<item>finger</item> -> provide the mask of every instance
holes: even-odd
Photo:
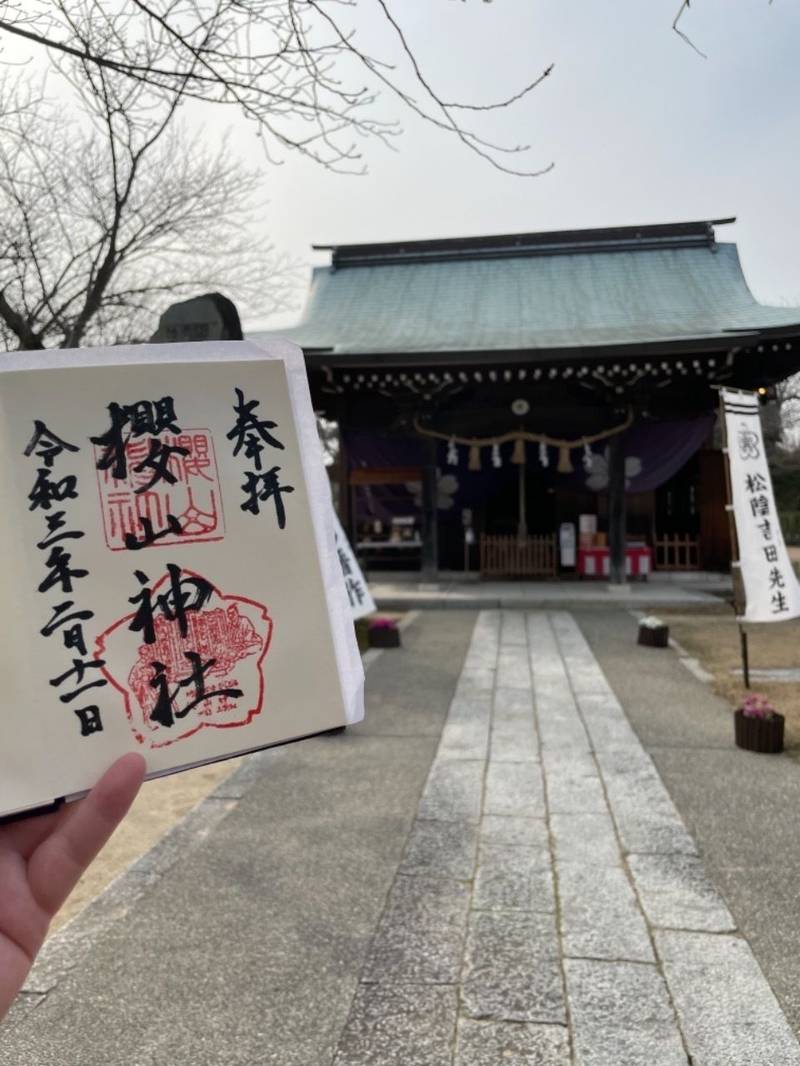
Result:
[[[57,911],[90,863],[105,844],[130,807],[142,783],[147,764],[141,755],[130,753],[114,763],[85,799],[75,804],[63,821],[57,824],[52,834],[40,844],[29,860],[28,873],[31,890],[40,906],[51,916]]]
[[[52,813],[34,815],[0,826],[0,850],[16,852],[27,860],[44,839],[49,836],[69,813],[69,805],[62,805],[58,810]]]
[[[18,991],[22,986],[31,966],[31,958],[20,946],[0,933],[0,1021],[4,1018],[13,1003]]]

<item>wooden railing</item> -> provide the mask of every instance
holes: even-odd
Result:
[[[557,574],[556,535],[527,536],[522,538],[512,535],[480,535],[480,569],[482,577],[551,577]]]
[[[701,566],[700,553],[700,545],[698,537],[687,535],[658,536],[655,540],[655,557],[654,564],[656,569],[679,571],[699,570]]]

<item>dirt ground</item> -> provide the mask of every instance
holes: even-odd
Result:
[[[719,608],[705,608],[688,613],[686,608],[659,609],[658,616],[670,625],[670,635],[692,656],[697,658],[705,669],[714,676],[714,690],[729,702],[733,711],[738,706],[746,693],[742,677],[732,672],[742,667],[739,630],[730,607],[721,603]],[[769,668],[800,668],[800,619],[789,622],[747,626],[751,670]],[[753,679],[750,691],[766,695],[778,711],[786,716],[785,744],[789,753],[800,761],[800,683],[768,682]]]
[[[81,880],[51,926],[51,933],[60,928],[80,911],[129,865],[153,846],[159,838],[217,786],[242,760],[233,759],[145,783],[131,810],[98,858]]]

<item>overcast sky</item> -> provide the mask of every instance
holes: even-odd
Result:
[[[282,166],[267,169],[267,228],[278,247],[310,263],[310,245],[469,235],[738,216],[738,223],[718,231],[721,238],[738,242],[750,286],[762,302],[800,303],[800,4],[787,0],[696,0],[680,24],[709,58],[703,59],[671,31],[677,0],[492,0],[394,0],[393,8],[427,74],[446,98],[485,103],[515,91],[552,62],[556,67],[547,82],[507,113],[495,114],[481,130],[510,144],[531,143],[526,166],[556,165],[548,175],[530,180],[497,173],[452,138],[426,126],[387,97],[375,106],[380,117],[402,119],[406,131],[393,152],[376,143],[364,146],[370,174],[363,178],[337,176],[303,160],[286,156]],[[375,0],[361,0],[361,14],[354,20],[364,49],[384,58],[401,60],[395,44],[374,15]],[[250,134],[242,132],[235,141],[244,154],[258,153]]]
[[[490,139],[533,146],[519,162],[531,170],[554,163],[553,171],[538,179],[501,175],[450,136],[427,126],[387,95],[374,104],[375,117],[401,120],[405,131],[393,152],[377,142],[363,146],[370,173],[364,177],[343,177],[285,152],[280,166],[267,165],[249,123],[233,121],[232,148],[264,169],[266,206],[263,224],[278,250],[310,265],[312,243],[332,244],[705,219],[737,215],[738,224],[720,229],[719,238],[738,242],[748,282],[761,301],[800,305],[800,6],[792,0],[695,0],[680,25],[709,58],[703,59],[670,29],[680,0],[385,0],[403,28],[426,75],[444,98],[486,104],[516,92],[553,62],[555,70],[542,86],[508,111],[492,113],[479,128]],[[375,0],[358,0],[357,6],[336,8],[342,17],[351,19],[361,47],[372,56],[403,65],[400,49]],[[212,139],[232,124],[230,109],[208,107],[194,113]],[[245,326],[279,326],[297,319],[307,289],[307,272],[297,286],[298,312],[278,319],[253,316]],[[13,41],[7,53],[13,58],[23,46]]]

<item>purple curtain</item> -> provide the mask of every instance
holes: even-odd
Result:
[[[649,420],[636,423],[623,434],[627,490],[632,493],[652,491],[674,476],[708,439],[714,425],[714,414],[664,420]],[[511,463],[512,444],[502,445],[502,467],[492,468],[490,447],[482,449],[480,471],[468,471],[468,448],[459,445],[457,466],[449,465],[446,460],[447,445],[442,441],[438,449],[438,463],[443,475],[452,475],[457,484],[452,493],[454,506],[468,507],[479,503],[491,486],[496,490],[502,481],[516,481],[516,468]],[[345,431],[345,438],[351,469],[369,467],[417,466],[423,463],[425,455],[424,443],[419,437],[387,435],[363,431]],[[583,448],[577,447],[570,452],[573,474],[558,474],[558,449],[548,448],[548,467],[541,467],[538,445],[528,444],[526,450],[527,464],[536,465],[537,476],[552,486],[566,486],[604,492],[608,484],[608,446],[605,441],[592,445],[591,468],[586,470]],[[407,506],[410,494],[402,486],[390,487],[375,492],[393,509],[386,497],[396,497],[399,506]]]
[[[671,479],[706,442],[713,428],[714,415],[709,413],[693,417],[669,420],[653,420],[637,423],[622,435],[626,466],[626,488],[629,493],[638,493],[652,491]],[[576,488],[579,484],[595,491],[605,491],[608,484],[608,446],[604,441],[592,446],[591,470],[585,470],[582,453],[571,452],[575,472],[569,479]]]

